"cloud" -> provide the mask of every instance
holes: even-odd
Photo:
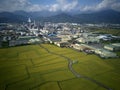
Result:
[[[1,0],[0,3],[0,11],[12,11],[19,10],[23,10],[27,8],[28,5],[29,7],[30,3],[26,0]]]
[[[101,10],[112,9],[118,11],[120,11],[120,0],[102,0],[101,2],[95,5],[91,6],[85,6],[79,9],[82,11],[97,11]]]
[[[54,4],[52,5],[47,7],[49,7],[49,11],[54,12],[55,12],[59,10],[60,10],[60,8],[59,4]]]
[[[80,0],[53,0],[55,1],[54,3],[46,4],[47,5],[37,4],[38,3],[34,4],[29,1],[31,0],[1,0],[0,5],[0,11],[14,11],[18,10],[31,11],[44,11],[44,10],[53,12],[60,11],[65,11],[63,12],[72,11],[96,11],[108,9],[112,9],[118,11],[120,11],[120,0],[101,0],[101,2],[97,4],[94,3],[94,5],[89,5],[83,6]]]
[[[0,11],[10,11],[10,12],[18,10],[31,11],[39,11],[44,10],[44,6],[37,4],[33,4],[28,0],[1,0],[0,5]]]
[[[13,11],[17,10],[32,11],[38,11],[47,10],[52,12],[61,11],[69,11],[75,9],[76,5],[77,7],[78,1],[79,0],[71,0],[71,2],[70,2],[67,0],[56,0],[56,3],[55,3],[51,5],[43,5],[45,6],[38,4],[33,4],[28,0],[2,0],[0,4],[0,11]]]
[[[72,10],[76,8],[78,4],[78,1],[76,0],[72,1],[74,2],[68,3],[67,4],[63,6],[62,11],[68,11]]]
[[[78,4],[78,0],[73,0],[70,2],[67,1],[69,0],[57,0],[57,3],[52,5],[51,5],[49,10],[52,11],[70,11],[76,8]]]
[[[116,3],[115,2],[112,6],[111,4],[111,7],[113,10],[120,11],[120,2]]]

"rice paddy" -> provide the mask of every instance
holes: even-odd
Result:
[[[0,51],[0,90],[106,90],[106,89],[93,82],[90,81],[83,78],[82,77],[78,78],[70,71],[68,66],[68,62],[66,58],[59,56],[61,55],[67,57],[73,61],[77,61],[79,62],[73,64],[72,66],[75,71],[81,75],[91,78],[99,82],[112,89],[113,90],[120,90],[120,85],[119,87],[120,79],[120,62],[119,58],[111,59],[102,59],[95,55],[86,55],[85,53],[76,51],[69,48],[60,48],[56,46],[48,44],[43,44],[39,45],[32,45],[15,47],[7,48],[1,48]]]

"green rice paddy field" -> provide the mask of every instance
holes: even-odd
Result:
[[[79,62],[73,64],[72,66],[75,71],[81,75],[88,77],[97,81],[112,89],[113,90],[120,90],[120,58],[112,59],[102,59],[95,55],[86,55],[85,53],[79,52],[76,51],[68,48],[60,48],[56,46],[48,44],[43,44],[39,45],[32,45],[15,47],[7,48],[0,49],[0,90],[108,90],[99,85],[86,79],[79,77],[80,78],[76,77],[69,69],[68,66],[68,62],[65,57],[58,56],[61,55],[69,58],[73,61],[77,61]],[[46,48],[47,49],[49,50],[47,52]],[[49,52],[54,52],[52,53]]]

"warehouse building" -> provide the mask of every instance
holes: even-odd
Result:
[[[117,57],[117,54],[113,52],[108,51],[103,49],[96,49],[95,52],[96,54],[103,58],[113,58]]]
[[[111,51],[116,51],[120,50],[120,43],[113,43],[115,44],[105,45],[104,48]]]
[[[81,43],[88,43],[86,44],[91,43],[99,43],[101,41],[97,38],[93,37],[87,37],[89,38],[80,37],[82,38],[78,38],[77,41]]]
[[[60,47],[70,47],[70,43],[68,42],[54,42],[54,44]]]

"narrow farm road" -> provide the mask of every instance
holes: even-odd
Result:
[[[49,53],[62,57],[66,60],[68,61],[68,66],[69,70],[73,73],[75,77],[80,78],[84,78],[82,79],[88,80],[96,84],[101,87],[106,89],[107,90],[112,90],[112,89],[105,85],[93,79],[86,76],[84,76],[78,73],[73,69],[72,64],[73,66],[73,61],[69,58],[63,55],[59,54],[58,54],[54,52],[48,51],[50,50],[41,45],[39,45],[40,47],[44,49]]]

